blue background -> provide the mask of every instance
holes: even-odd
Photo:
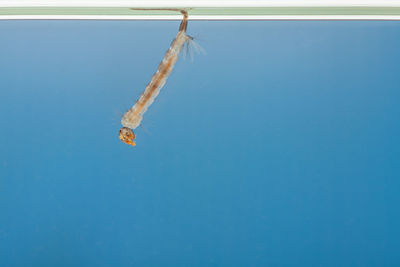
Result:
[[[152,76],[177,31],[178,21],[0,21],[0,265],[5,266],[391,266],[400,264],[399,243],[400,159],[400,74],[400,22],[358,21],[272,21],[190,22],[188,30],[207,51],[207,55],[195,55],[194,62],[180,59],[160,95],[145,115],[142,128],[137,128],[137,147],[131,147],[121,143],[118,137],[121,116],[136,100]]]

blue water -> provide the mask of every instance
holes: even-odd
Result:
[[[326,21],[190,22],[188,30],[207,51],[207,55],[195,55],[194,61],[180,59],[158,98],[145,115],[142,128],[137,128],[137,147],[131,147],[120,142],[118,135],[121,115],[135,102],[156,69],[178,28],[178,21],[0,21],[0,266],[392,266],[399,265],[400,137],[400,22],[348,21]]]

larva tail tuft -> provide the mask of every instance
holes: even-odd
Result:
[[[186,34],[187,39],[185,43],[184,54],[184,58],[185,58],[189,55],[190,58],[193,63],[194,54],[193,50],[194,51],[198,54],[201,54],[206,55],[206,53],[205,49],[196,42],[194,41],[194,37],[187,35]]]

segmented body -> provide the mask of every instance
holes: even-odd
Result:
[[[143,117],[143,114],[147,111],[148,107],[152,104],[162,88],[165,84],[168,77],[172,71],[175,64],[178,59],[178,56],[183,47],[185,43],[194,39],[186,34],[187,22],[188,15],[186,11],[180,11],[184,16],[180,26],[179,31],[176,37],[171,44],[156,72],[140,97],[133,107],[126,112],[123,116],[121,122],[123,126],[128,128],[133,129],[137,128],[140,124]]]

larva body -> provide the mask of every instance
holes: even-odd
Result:
[[[162,88],[165,84],[168,77],[172,71],[178,59],[179,54],[186,42],[190,42],[193,38],[187,35],[186,32],[188,17],[187,12],[183,10],[180,10],[184,17],[182,21],[177,35],[171,44],[156,72],[142,94],[133,107],[128,110],[123,116],[121,121],[122,127],[119,132],[119,138],[124,142],[131,145],[135,145],[133,140],[135,137],[133,130],[139,126],[145,113],[150,105],[152,104]]]

